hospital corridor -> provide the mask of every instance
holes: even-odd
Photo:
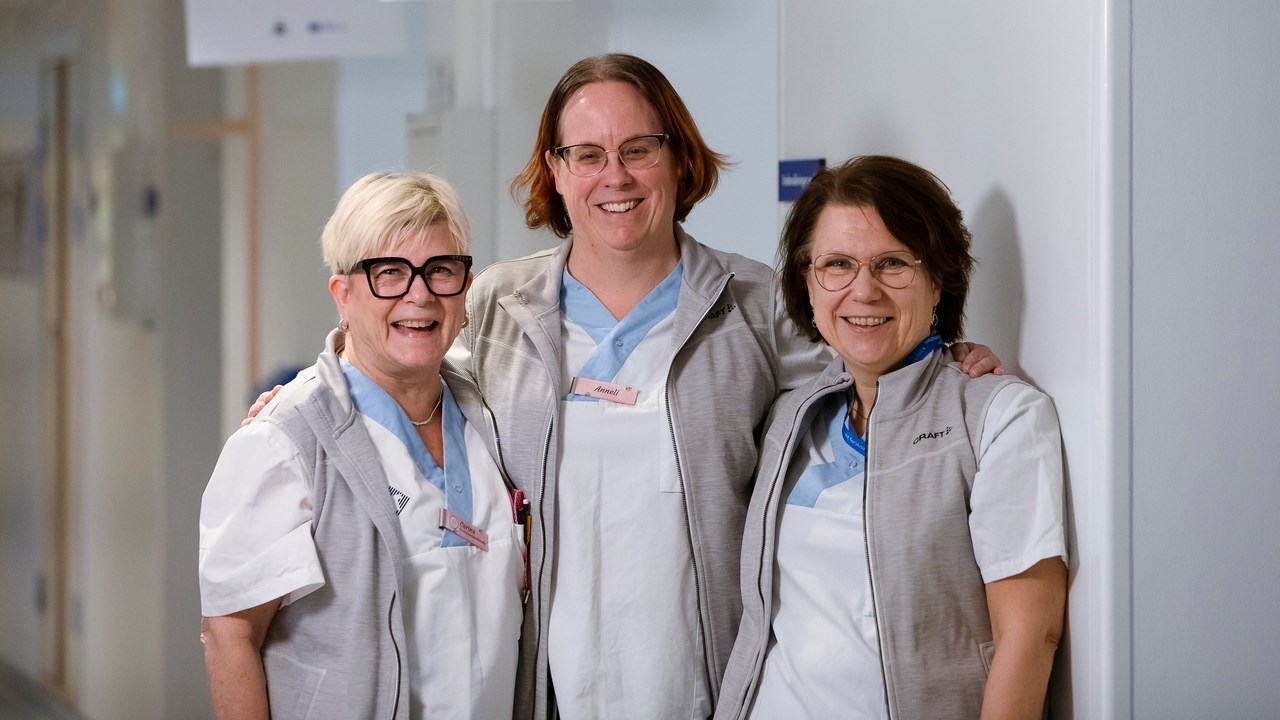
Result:
[[[538,138],[542,109],[567,67],[602,53],[632,53],[660,69],[698,122],[696,130],[727,167],[678,229],[706,247],[778,268],[780,235],[797,196],[814,173],[866,154],[901,157],[937,173],[964,216],[975,258],[962,338],[990,346],[1008,369],[1051,398],[1061,426],[1067,559],[1066,626],[1048,681],[1047,716],[1056,720],[1189,720],[1275,717],[1280,706],[1280,627],[1272,610],[1280,591],[1280,557],[1274,541],[1280,498],[1273,455],[1280,346],[1280,132],[1280,5],[1272,0],[1082,0],[1071,3],[803,0],[0,0],[0,670],[0,720],[211,720],[214,716],[201,642],[200,533],[201,499],[222,449],[259,393],[316,362],[340,318],[320,237],[344,190],[371,172],[427,171],[448,179],[470,220],[472,272],[560,245],[551,229],[532,229],[511,185],[532,157],[565,165],[556,193],[607,182],[612,170],[657,173],[683,151],[671,128],[635,129],[616,141]],[[732,440],[754,451],[760,431],[705,423],[686,457],[653,452],[655,467],[686,469],[728,456]],[[751,369],[738,355],[716,367],[724,384]],[[658,481],[670,496],[695,480],[669,472]],[[740,596],[701,599],[741,611]],[[406,265],[428,283],[426,257]],[[616,218],[635,206],[601,201]],[[719,499],[747,503],[748,487]],[[438,297],[461,299],[462,281]]]

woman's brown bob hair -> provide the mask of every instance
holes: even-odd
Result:
[[[779,246],[780,282],[787,313],[802,334],[815,342],[824,340],[812,323],[813,311],[806,278],[811,264],[810,251],[812,236],[822,210],[829,205],[875,208],[889,232],[923,262],[923,267],[940,291],[940,299],[936,307],[937,324],[934,330],[949,344],[963,337],[964,308],[974,261],[970,253],[971,236],[946,186],[928,170],[899,158],[887,156],[862,156],[817,174],[796,201],[787,218]]]
[[[663,150],[672,154],[679,178],[674,221],[683,222],[693,207],[711,193],[717,185],[719,171],[728,166],[727,159],[710,149],[703,140],[687,108],[666,77],[654,66],[641,58],[627,54],[608,54],[579,60],[565,73],[551,93],[544,108],[532,153],[525,167],[511,182],[511,192],[518,202],[522,192],[527,191],[529,197],[524,201],[526,224],[533,229],[548,227],[559,237],[568,237],[572,227],[561,196],[556,192],[554,178],[546,158],[549,150],[562,144],[559,129],[562,111],[574,93],[583,86],[596,82],[617,81],[629,84],[653,107],[663,125],[662,131],[669,135]]]

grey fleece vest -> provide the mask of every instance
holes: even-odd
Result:
[[[978,718],[994,648],[984,584],[975,559],[968,526],[969,502],[985,418],[991,399],[1003,386],[1022,381],[1006,375],[969,379],[939,349],[928,358],[882,377],[870,427],[864,502],[865,548],[880,644],[886,704],[890,718],[967,719]],[[747,519],[742,572],[744,615],[737,642],[726,673],[718,718],[742,718],[755,693],[770,635],[774,556],[780,488],[799,439],[826,398],[850,388],[851,380],[837,359],[812,385],[792,392],[778,402],[764,443],[756,490]]]
[[[669,433],[676,452],[687,517],[699,626],[705,652],[707,685],[714,700],[740,617],[738,564],[743,520],[756,462],[756,431],[782,388],[781,359],[797,346],[810,352],[792,371],[806,378],[817,374],[825,364],[821,349],[775,323],[777,312],[772,270],[761,263],[700,245],[677,226],[676,234],[685,268],[675,318],[674,336],[680,341],[667,381]],[[559,400],[568,390],[561,386],[560,283],[571,245],[567,240],[559,248],[517,260],[496,263],[477,276],[467,300],[470,324],[459,337],[487,406],[493,410],[504,469],[533,502],[533,528],[529,554],[532,596],[526,607],[516,699],[517,718],[537,720],[555,716],[545,637],[549,617],[557,485],[558,449],[555,426],[559,421]]]
[[[400,560],[405,554],[379,456],[355,412],[333,348],[335,330],[318,362],[291,382],[258,418],[278,425],[300,450],[304,465],[312,470],[314,514],[312,531],[326,585],[279,611],[271,622],[262,651],[273,720],[294,718],[346,720],[360,718],[396,720],[409,718],[409,690],[406,678],[405,633],[399,596]]]

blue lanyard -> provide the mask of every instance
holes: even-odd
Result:
[[[924,359],[935,350],[943,347],[944,343],[940,335],[936,334],[931,334],[922,340],[907,356],[902,366],[909,365]]]
[[[844,420],[842,424],[842,433],[845,443],[857,453],[865,458],[867,450],[867,444],[865,439],[856,435],[851,425],[848,412],[846,412]]]

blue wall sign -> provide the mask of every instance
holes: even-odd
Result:
[[[826,162],[824,158],[818,159],[790,160],[780,160],[779,165],[779,201],[783,202],[796,200],[814,175],[825,168]]]

